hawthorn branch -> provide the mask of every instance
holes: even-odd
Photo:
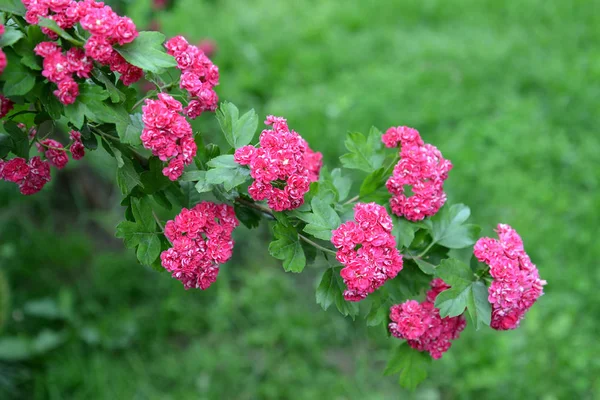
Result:
[[[322,246],[313,241],[309,239],[305,236],[299,233],[298,235],[300,239],[311,245],[317,249],[331,254],[336,255],[336,252],[332,250]]]

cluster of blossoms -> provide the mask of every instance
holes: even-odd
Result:
[[[531,261],[524,249],[522,240],[515,230],[506,224],[499,224],[497,228],[499,240],[485,237],[478,240],[474,247],[474,254],[478,260],[489,265],[491,275],[494,279],[490,287],[488,300],[492,305],[492,312],[491,327],[498,330],[507,330],[517,328],[525,313],[543,293],[543,287],[547,282],[540,279],[537,268]]]
[[[167,167],[163,168],[163,174],[173,181],[177,180],[183,172],[184,167],[192,162],[197,150],[191,126],[181,113],[183,109],[182,104],[166,93],[158,93],[158,100],[146,99],[143,108],[143,118],[144,127],[141,137],[144,147],[148,149],[163,162],[169,162]]]
[[[189,210],[185,208],[172,220],[168,221],[165,227],[165,235],[174,246],[161,253],[161,262],[163,267],[171,273],[173,277],[181,281],[185,289],[198,288],[205,290],[216,280],[219,270],[219,265],[228,261],[231,257],[234,243],[231,237],[232,232],[239,224],[232,207],[225,204],[216,204],[209,202],[202,202]]]
[[[61,48],[54,42],[41,42],[36,46],[34,50],[37,55],[43,57],[43,68],[42,75],[59,87],[54,91],[54,95],[58,98],[60,102],[66,105],[74,103],[79,93],[79,87],[73,76],[76,75],[80,78],[89,78],[93,67],[93,61],[87,57],[82,49],[74,47],[63,53]]]
[[[37,156],[32,158],[27,162],[24,158],[17,157],[7,161],[0,159],[0,179],[15,183],[19,186],[20,192],[24,195],[31,195],[39,192],[50,179],[50,164]]]
[[[314,152],[310,149],[307,142],[296,132],[288,128],[286,119],[280,117],[268,116],[265,122],[266,125],[272,125],[274,129],[266,129],[262,131],[259,141],[260,148],[249,145],[237,149],[234,155],[235,161],[242,165],[248,165],[254,181],[247,190],[254,200],[260,201],[266,199],[269,207],[276,211],[290,210],[301,206],[304,202],[304,196],[309,190],[310,183],[317,180],[322,163],[322,154]]]
[[[77,1],[73,0],[22,0],[27,9],[25,17],[26,21],[31,24],[38,24],[41,17],[53,20],[63,29],[71,29],[78,23],[91,34],[84,47],[86,51],[76,48],[71,48],[64,56],[56,44],[45,43],[41,48],[37,49],[35,53],[44,57],[44,76],[58,85],[58,91],[54,94],[65,104],[73,103],[79,92],[78,86],[72,76],[75,72],[80,78],[87,78],[92,68],[92,60],[109,66],[111,70],[119,73],[121,79],[125,85],[129,85],[140,79],[143,75],[143,70],[128,63],[112,46],[116,44],[121,45],[132,42],[138,35],[136,27],[131,18],[118,16],[111,8],[103,3],[92,0]],[[59,38],[57,34],[46,28],[42,28],[43,32],[54,41]]]
[[[44,154],[49,163],[59,169],[61,169],[65,167],[69,160],[67,153],[67,149],[59,142],[53,139],[44,139],[36,144],[38,151]],[[69,135],[71,140],[71,143],[68,150],[70,151],[74,160],[80,160],[85,154],[85,148],[82,142],[80,132],[72,130]]]
[[[390,333],[397,338],[407,340],[408,345],[416,350],[429,352],[432,358],[439,359],[451,346],[451,341],[457,339],[466,325],[466,321],[463,316],[441,318],[438,309],[434,307],[435,298],[441,292],[451,287],[446,284],[441,279],[437,278],[431,281],[431,289],[427,292],[426,299],[422,304],[414,300],[409,300],[404,303],[392,306],[390,310],[390,318],[392,322],[388,326]]]
[[[168,54],[174,56],[178,64],[177,68],[181,70],[180,87],[188,92],[190,100],[184,111],[189,118],[194,119],[201,115],[205,111],[215,111],[217,107],[218,97],[214,89],[219,82],[219,70],[199,47],[189,44],[185,38],[181,36],[176,36],[168,41],[165,45]]]
[[[401,254],[397,251],[395,238],[391,233],[393,227],[392,220],[383,206],[372,203],[358,203],[354,208],[354,221],[345,222],[332,232],[332,242],[337,249],[336,259],[345,266],[340,273],[348,289],[343,294],[346,301],[360,301],[380,287],[389,279],[393,279],[403,269],[403,260]]]
[[[0,95],[0,118],[2,118],[8,114],[13,108],[14,107],[14,103],[12,101],[1,94]]]
[[[433,215],[442,207],[446,200],[446,195],[443,190],[443,183],[448,177],[448,173],[452,167],[451,162],[443,158],[441,153],[435,146],[424,143],[417,130],[404,126],[391,128],[381,137],[386,147],[396,147],[401,144],[400,160],[393,170],[393,174],[388,180],[386,185],[392,196],[390,203],[393,213],[412,221],[417,221]],[[405,194],[406,186],[412,188],[412,195]]]
[[[7,59],[5,53],[0,48],[0,74],[2,74],[7,64]],[[0,24],[0,37],[4,34],[5,30],[5,28],[3,24]]]

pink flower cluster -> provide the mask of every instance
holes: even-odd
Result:
[[[310,183],[317,180],[322,163],[322,155],[314,152],[310,149],[307,142],[296,132],[288,128],[287,121],[283,117],[268,116],[265,122],[266,125],[272,125],[274,129],[266,129],[262,131],[259,141],[261,147],[257,148],[251,145],[244,146],[236,150],[234,157],[235,161],[242,165],[248,165],[254,181],[247,190],[254,200],[260,201],[266,199],[269,207],[276,211],[290,210],[300,207],[304,202],[304,196],[309,190]]]
[[[0,48],[0,75],[1,75],[6,67],[7,63],[7,59],[5,53]],[[0,36],[2,36],[4,34],[5,30],[5,28],[3,24],[0,24]]]
[[[431,288],[427,293],[427,299],[422,303],[410,299],[404,303],[392,306],[390,310],[390,318],[392,322],[387,326],[392,335],[400,339],[405,339],[410,346],[419,351],[427,351],[435,359],[439,359],[451,346],[451,340],[457,339],[466,326],[466,322],[463,316],[441,318],[438,309],[434,307],[435,299],[440,292],[451,288],[440,279],[436,278],[431,283]]]
[[[69,160],[67,153],[67,149],[59,142],[53,139],[47,139],[43,140],[36,144],[36,146],[39,152],[44,154],[49,163],[59,169],[61,169],[65,167]],[[71,142],[69,149],[74,160],[82,159],[85,153],[85,149],[81,139],[81,133],[77,131],[71,130],[70,135]]]
[[[36,156],[27,162],[24,158],[17,157],[7,161],[0,159],[0,179],[15,183],[19,186],[20,192],[24,195],[31,195],[40,191],[50,179],[50,168],[49,163]]]
[[[433,145],[425,144],[416,130],[410,127],[391,127],[381,138],[387,147],[396,147],[401,144],[400,159],[386,185],[392,196],[390,203],[393,213],[412,221],[417,221],[433,215],[442,207],[446,200],[446,195],[443,189],[443,183],[448,177],[448,173],[452,167],[451,162],[443,158],[441,152]],[[412,195],[407,195],[406,190],[407,185],[412,189]]]
[[[128,63],[112,46],[116,44],[121,45],[132,42],[138,35],[136,27],[131,18],[118,16],[111,8],[103,3],[92,0],[77,1],[73,0],[21,0],[27,9],[25,17],[26,21],[31,24],[38,24],[41,16],[55,21],[60,28],[67,29],[71,28],[80,22],[81,27],[91,34],[85,45],[85,52],[77,48],[72,48],[66,53],[67,63],[60,49],[53,50],[47,45],[35,53],[44,57],[44,76],[59,86],[57,97],[65,104],[71,104],[79,94],[77,84],[70,75],[74,73],[81,78],[87,78],[92,68],[92,59],[109,66],[111,70],[119,73],[121,79],[125,85],[129,85],[140,79],[143,75],[143,70]],[[58,40],[58,35],[46,28],[42,28],[43,32],[53,40]]]
[[[345,222],[332,232],[332,237],[331,241],[337,249],[336,259],[345,266],[340,273],[347,287],[343,294],[346,301],[360,301],[380,287],[389,279],[394,279],[403,267],[403,260],[401,254],[397,251],[395,238],[391,233],[393,227],[392,220],[384,207],[373,203],[358,203],[354,208],[354,221]]]
[[[89,78],[93,67],[93,63],[91,59],[87,58],[81,49],[74,47],[63,53],[62,48],[53,42],[41,42],[35,47],[34,52],[39,56],[43,57],[43,68],[42,75],[47,78],[50,82],[57,84],[58,88],[54,93],[61,103],[68,105],[74,103],[79,93],[79,87],[73,76],[76,75],[81,78]]]
[[[205,290],[216,280],[219,270],[219,265],[231,259],[234,242],[231,237],[232,232],[239,224],[232,207],[224,204],[216,204],[209,202],[203,202],[189,210],[185,208],[176,216],[174,220],[168,221],[165,227],[165,235],[174,246],[161,253],[161,262],[163,267],[171,273],[173,277],[181,281],[185,289],[198,288]]]
[[[215,111],[217,107],[218,97],[214,89],[219,82],[219,70],[205,54],[205,53],[196,46],[189,44],[183,36],[176,36],[168,41],[165,45],[168,54],[174,56],[178,64],[177,68],[181,70],[180,87],[188,92],[190,100],[184,111],[189,118],[194,119],[201,115],[205,111]]]
[[[516,329],[524,315],[543,293],[543,287],[547,282],[540,279],[537,268],[531,261],[524,249],[522,240],[515,230],[508,225],[499,224],[497,228],[499,240],[486,237],[479,239],[474,247],[474,254],[478,260],[490,265],[490,273],[494,280],[490,286],[488,299],[492,305],[491,327],[498,330]]]
[[[2,118],[5,116],[13,109],[14,103],[9,99],[0,94],[0,118]]]
[[[144,147],[148,149],[163,162],[169,161],[168,166],[163,169],[163,174],[173,181],[177,180],[183,172],[184,167],[192,162],[197,150],[191,126],[181,112],[183,111],[182,104],[166,93],[158,93],[158,100],[147,99],[142,109],[144,127],[141,137]]]

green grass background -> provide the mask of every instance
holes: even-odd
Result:
[[[11,307],[4,334],[37,336],[47,328],[62,332],[59,346],[26,362],[0,362],[0,390],[6,397],[65,399],[521,399],[600,399],[600,281],[598,231],[600,224],[600,140],[598,129],[600,102],[600,3],[595,0],[501,2],[493,0],[343,2],[332,0],[294,2],[290,1],[178,0],[174,8],[157,15],[166,35],[184,34],[194,40],[210,36],[219,45],[215,61],[221,69],[220,98],[260,113],[280,115],[334,166],[342,150],[345,133],[404,124],[418,128],[426,141],[434,144],[455,164],[446,185],[451,203],[464,202],[472,208],[474,218],[489,235],[498,222],[509,223],[521,233],[527,250],[548,283],[545,294],[529,313],[519,329],[510,333],[468,328],[447,354],[432,365],[429,379],[413,393],[402,390],[393,378],[381,375],[394,341],[385,339],[379,330],[364,328],[364,321],[344,320],[336,311],[324,312],[314,302],[314,288],[323,266],[317,265],[299,276],[286,273],[267,253],[268,231],[238,232],[234,259],[224,267],[216,284],[207,291],[184,291],[178,282],[137,265],[133,256],[111,237],[122,213],[112,186],[113,162],[98,153],[58,174],[52,186],[37,197],[22,199],[11,185],[0,185],[0,263],[11,288]],[[140,26],[149,22],[148,1],[134,1],[128,9]],[[218,138],[214,117],[206,114],[198,127],[210,138]]]

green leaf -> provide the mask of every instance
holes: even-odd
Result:
[[[470,209],[466,206],[462,204],[456,204],[450,207],[446,206],[430,219],[424,221],[425,225],[431,230],[432,237],[435,242],[445,247],[457,249],[466,247],[474,244],[480,232],[479,226],[463,223],[470,217]]]
[[[143,185],[143,192],[147,194],[155,194],[169,186],[172,182],[162,174],[163,164],[161,160],[156,157],[150,157],[149,162],[149,170],[144,172],[140,175],[140,179]]]
[[[31,340],[25,337],[5,337],[0,338],[0,360],[11,361],[20,361],[28,359],[34,356]]]
[[[180,182],[180,186],[181,190],[180,195],[182,195],[180,200],[183,207],[190,209],[201,201],[200,193],[196,189],[194,183],[190,182]]]
[[[304,231],[312,235],[317,238],[324,240],[330,240],[332,235],[332,230],[336,229],[341,223],[340,217],[331,206],[319,198],[315,196],[311,202],[312,212],[308,213],[298,213],[297,216],[308,224],[304,227]]]
[[[116,232],[116,237],[124,240],[124,243],[127,248],[134,248],[139,245],[141,237],[137,223],[129,221],[123,221],[117,225]]]
[[[190,181],[190,182],[194,182],[205,179],[206,171],[195,170],[193,171],[185,171],[179,179],[181,181],[187,182]]]
[[[74,44],[82,45],[84,44],[77,40],[63,29],[59,27],[57,23],[53,20],[43,17],[39,17],[38,26],[47,28],[52,31],[58,35],[62,38]]]
[[[340,159],[345,168],[358,169],[370,173],[380,168],[385,157],[380,151],[382,149],[381,134],[377,129],[372,127],[367,138],[362,133],[349,133],[345,141],[345,145],[350,153],[343,155]]]
[[[142,31],[136,39],[132,42],[119,47],[115,45],[115,50],[130,63],[144,70],[159,74],[166,68],[175,67],[177,63],[174,57],[166,53],[163,44],[165,40],[165,36],[161,33],[157,32]]]
[[[491,306],[488,300],[488,289],[483,282],[477,281],[472,284],[467,301],[467,307],[470,316],[477,330],[478,330],[485,325],[489,326],[491,321]]]
[[[401,386],[410,390],[414,390],[427,376],[427,368],[432,359],[424,353],[411,348],[408,344],[403,343],[395,349],[384,371],[384,375],[391,375],[400,372],[399,382]]]
[[[103,113],[108,109],[103,102],[110,95],[99,86],[86,82],[80,86],[80,94],[74,103],[64,107],[65,116],[69,119],[69,122],[78,128],[82,128],[84,122],[84,118],[87,117],[93,121],[98,122],[104,122],[108,115]],[[109,123],[113,121],[105,121]]]
[[[140,231],[147,232],[155,232],[156,226],[156,222],[153,213],[152,206],[148,197],[143,197],[138,199],[134,198],[131,202],[132,210],[134,217]]]
[[[468,265],[456,259],[443,259],[436,270],[436,276],[442,279],[446,283],[452,287],[467,286],[475,280],[475,276]]]
[[[29,142],[28,135],[13,121],[6,121],[4,124],[4,128],[7,133],[10,137],[12,142],[12,151],[16,156],[21,157],[27,159],[29,158]]]
[[[380,188],[385,184],[385,179],[384,174],[386,169],[382,167],[383,168],[379,168],[371,173],[366,177],[361,185],[359,192],[359,195],[364,198],[366,196],[376,191]]]
[[[343,280],[340,275],[341,266],[334,268],[328,268],[324,273],[316,292],[316,301],[325,311],[334,303],[341,314],[345,316],[350,316],[353,320],[358,315],[359,311],[358,303],[354,302],[349,302],[344,299],[343,294],[345,287]]]
[[[117,171],[117,183],[121,191],[124,196],[128,194],[138,185],[143,188],[139,173],[135,169],[133,163],[128,157],[122,157],[123,164]]]
[[[52,90],[51,84],[46,84],[42,90],[41,98],[43,107],[53,120],[58,120],[62,117],[64,110],[64,106],[56,97],[53,93],[53,88]]]
[[[195,188],[198,193],[203,193],[212,191],[214,188],[213,184],[207,182],[206,177],[206,171],[201,171],[205,173],[202,175],[201,179],[198,179],[195,185]]]
[[[126,95],[120,90],[116,87],[114,82],[103,72],[99,69],[94,69],[93,76],[103,84],[108,92],[111,100],[114,103],[122,102],[126,100]],[[141,113],[140,116],[140,122],[141,120]]]
[[[366,317],[366,326],[376,326],[381,324],[385,322],[388,316],[389,309],[380,303],[382,302],[378,300],[374,301],[370,310]]]
[[[21,39],[25,35],[21,31],[11,26],[5,26],[5,30],[4,34],[0,36],[0,48],[11,46]]]
[[[302,272],[306,264],[306,258],[302,247],[300,241],[297,230],[293,227],[277,223],[273,230],[276,240],[270,243],[269,248],[269,253],[274,257],[283,261],[283,267],[286,272]]]
[[[117,126],[117,130],[122,143],[129,144],[133,146],[139,146],[141,143],[141,137],[142,131],[144,127],[142,120],[142,115],[139,113],[130,115],[128,119],[130,121],[124,126]]]
[[[21,96],[25,95],[31,91],[35,84],[35,79],[36,75],[29,69],[20,63],[20,59],[11,49],[5,49],[4,51],[7,58],[7,65],[4,71],[0,76],[0,80],[4,81],[3,94],[6,96]]]
[[[26,10],[24,6],[20,0],[3,0],[0,4],[0,11],[2,11],[21,16],[25,16]]]
[[[435,300],[435,307],[438,308],[441,317],[455,317],[462,314],[467,306],[467,302],[471,288],[471,284],[467,284],[466,286],[455,286],[440,293],[438,295]]]
[[[250,172],[248,169],[241,166],[234,161],[233,155],[228,154],[215,157],[208,162],[208,166],[213,168],[206,172],[205,180],[209,184],[223,184],[226,191],[230,191],[234,188],[246,182],[250,176]]]
[[[161,249],[160,240],[156,234],[145,234],[140,236],[138,249],[136,253],[137,257],[141,264],[146,265],[151,265],[158,257],[160,253]]]
[[[262,215],[259,211],[246,207],[240,206],[237,202],[234,205],[234,210],[239,221],[243,223],[247,228],[252,229],[258,227],[261,219]]]
[[[46,329],[42,330],[31,343],[33,352],[38,355],[43,354],[55,349],[64,343],[68,339],[64,332],[58,332]]]
[[[223,155],[217,156],[211,159],[207,164],[209,167],[216,168],[235,168],[241,166],[234,161],[234,156],[231,154],[225,154],[227,155]]]
[[[206,182],[210,184],[223,184],[223,186],[226,191],[230,191],[234,188],[244,183],[248,180],[250,176],[250,172],[247,168],[238,167],[236,168],[217,168],[207,171],[206,176]]]
[[[217,119],[227,141],[233,148],[238,148],[247,145],[252,141],[258,125],[258,117],[254,110],[252,109],[240,117],[238,108],[234,104],[227,102],[222,103],[217,112]]]
[[[394,225],[392,232],[396,239],[398,244],[403,247],[409,248],[411,244],[415,237],[415,233],[418,229],[418,227],[409,221],[404,218],[393,215],[393,219]]]
[[[436,268],[434,265],[419,258],[415,258],[414,260],[417,265],[422,272],[428,275],[434,275],[436,270]]]
[[[331,173],[331,177],[333,181],[333,184],[337,190],[338,194],[338,201],[342,201],[347,198],[351,188],[352,182],[351,178],[342,176],[342,170],[339,168],[335,168]]]
[[[4,133],[0,133],[0,158],[5,158],[12,149],[13,148],[13,144],[12,140],[8,134]]]

